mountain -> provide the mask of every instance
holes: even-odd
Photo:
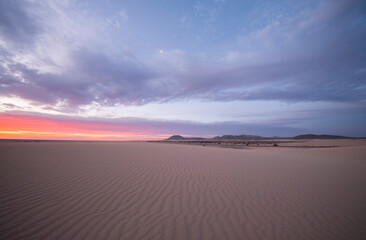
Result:
[[[258,140],[269,139],[267,138],[255,135],[247,135],[243,134],[241,135],[229,135],[217,136],[212,139],[215,140]]]
[[[165,140],[205,140],[205,138],[197,137],[192,137],[190,138],[184,137],[180,135],[174,135]]]
[[[185,140],[185,138],[180,135],[174,135],[172,136],[165,140]]]
[[[305,134],[303,135],[299,135],[292,138],[297,139],[349,139],[350,137],[341,136],[333,135],[323,135],[309,134]]]
[[[240,135],[230,135],[216,136],[212,138],[191,137],[184,137],[180,135],[174,135],[165,140],[184,140],[188,141],[193,140],[214,140],[218,141],[223,140],[262,140],[281,139],[281,138],[277,137],[271,137],[271,138],[254,135],[247,135],[244,134]],[[306,139],[351,139],[351,137],[340,136],[334,135],[323,135],[309,134],[305,134],[303,135],[299,135],[294,137],[282,138],[284,139],[299,139],[297,140]]]
[[[218,136],[211,138],[192,137],[184,137],[180,135],[174,135],[170,137],[167,139],[165,140],[259,140],[270,139],[264,137],[253,135],[247,135],[244,134],[240,135],[228,135]]]

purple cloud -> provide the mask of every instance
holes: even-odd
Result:
[[[29,11],[36,3],[31,3],[26,1],[16,0],[5,0],[0,2],[0,35],[9,43],[18,45],[18,47],[35,41],[35,37],[43,31],[41,20],[38,16]]]
[[[193,98],[217,101],[253,100],[308,101],[362,101],[366,99],[365,87],[366,83],[366,23],[365,19],[366,7],[364,1],[339,1],[335,3],[327,1],[322,2],[313,9],[303,11],[297,16],[278,18],[263,27],[255,30],[246,35],[239,36],[233,47],[237,48],[235,60],[223,61],[188,53],[182,50],[166,51],[163,56],[148,59],[138,59],[132,54],[121,54],[117,56],[90,43],[65,45],[69,66],[65,67],[50,61],[51,65],[60,71],[45,71],[24,61],[19,61],[21,53],[10,44],[26,46],[24,52],[37,57],[37,53],[29,43],[37,44],[41,38],[54,33],[46,28],[44,16],[40,10],[41,6],[33,2],[23,1],[1,1],[0,6],[0,27],[1,39],[7,44],[1,44],[0,69],[0,94],[6,96],[14,95],[45,104],[53,104],[62,103],[72,108],[96,102],[102,105],[125,104],[144,104],[156,101],[169,101],[189,99]],[[42,4],[42,10],[47,9],[48,4]],[[44,61],[47,57],[43,55],[39,57]],[[251,54],[251,58],[245,54]]]

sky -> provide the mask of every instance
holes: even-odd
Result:
[[[132,140],[163,139],[174,134],[209,137],[227,134],[252,134],[270,137],[275,136],[283,137],[309,133],[366,137],[366,0],[255,1],[233,0],[190,0],[186,1],[150,0],[0,0],[0,138],[7,139]]]

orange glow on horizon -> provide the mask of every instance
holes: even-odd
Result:
[[[115,141],[142,140],[157,140],[167,137],[154,134],[144,129],[132,130],[121,123],[117,123],[80,121],[60,119],[51,119],[43,117],[6,114],[0,114],[0,139],[29,139],[52,140],[92,140]]]

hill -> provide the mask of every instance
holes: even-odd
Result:
[[[309,134],[305,134],[303,135],[299,135],[292,138],[295,139],[349,139],[350,137],[341,136],[333,135],[323,135]]]
[[[258,140],[269,139],[267,138],[255,135],[247,135],[244,134],[240,135],[229,135],[217,136],[211,139],[216,140]]]
[[[182,140],[205,140],[205,138],[198,137],[194,137],[190,138],[184,137],[180,135],[174,135],[165,140],[175,140],[173,141]]]
[[[174,135],[165,140],[169,140],[174,141],[180,140],[184,140],[188,141],[195,140],[213,140],[217,141],[228,140],[263,140],[282,139],[278,137],[264,137],[256,135],[247,135],[243,134],[241,135],[228,135],[216,136],[212,138],[192,137],[184,137],[180,135]],[[350,137],[334,135],[326,135],[306,134],[302,134],[304,135],[299,135],[294,137],[282,138],[285,139],[295,139],[299,140],[314,139],[353,139]]]

